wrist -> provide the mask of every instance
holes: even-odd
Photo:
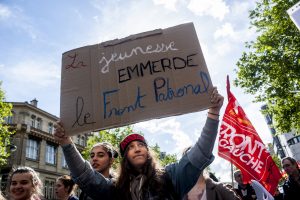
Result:
[[[219,113],[216,113],[208,111],[208,114],[216,116],[220,117],[218,116],[220,116]]]
[[[220,109],[216,109],[210,108],[208,111],[208,112],[216,114],[219,114],[220,113]]]
[[[219,120],[219,114],[215,114],[215,113],[208,112],[207,115],[207,117],[215,120]]]
[[[72,142],[71,137],[68,137],[66,138],[60,142],[62,144],[60,145],[65,145],[72,144]]]

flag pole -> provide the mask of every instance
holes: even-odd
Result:
[[[230,84],[229,75],[227,75],[227,80],[226,81],[227,85],[226,83],[227,95],[228,101],[230,101],[230,95],[229,97],[230,89]],[[234,182],[233,177],[234,179],[233,175],[234,177],[233,172],[233,166],[232,162],[230,162],[231,166],[231,179],[233,189],[234,187]]]
[[[231,167],[231,174],[232,184],[233,189],[234,187],[233,174],[233,165],[230,161]]]

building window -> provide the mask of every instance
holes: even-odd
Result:
[[[54,164],[52,165],[56,164],[56,147],[54,145],[48,144],[46,146],[46,154],[45,159],[46,163],[50,164]]]
[[[68,166],[65,159],[64,154],[62,154],[62,168],[68,168]]]
[[[80,145],[85,146],[85,137],[83,135],[81,138]]]
[[[79,134],[77,137],[77,144],[81,144],[80,143],[81,138]]]
[[[8,116],[4,118],[5,123],[8,124],[13,124],[13,116]]]
[[[53,133],[53,123],[50,122],[48,125],[48,133],[51,134]]]
[[[26,150],[26,157],[31,159],[38,160],[38,154],[39,146],[39,142],[36,140],[32,139],[28,139],[27,141]]]
[[[288,145],[290,146],[296,144],[300,142],[300,136],[296,136],[292,138],[287,141]]]
[[[54,179],[46,179],[44,185],[44,195],[45,199],[55,199],[54,195],[54,191],[55,181]]]
[[[31,126],[34,127],[36,126],[36,117],[37,116],[33,115],[31,117]]]
[[[42,130],[42,119],[41,118],[37,118],[37,119],[36,123],[37,121],[36,128]]]
[[[86,146],[86,137],[84,135],[80,136],[82,135],[77,135],[77,140],[76,144],[83,146]]]

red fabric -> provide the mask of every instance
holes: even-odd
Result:
[[[247,117],[243,110],[230,90],[229,80],[227,76],[227,86],[228,104],[225,111],[221,125],[219,138],[218,151],[219,156],[231,162],[240,169],[243,175],[243,179],[245,183],[249,183],[252,180],[257,180],[273,195],[282,176],[279,170],[255,129]]]
[[[121,155],[123,156],[126,149],[130,142],[135,141],[137,140],[145,143],[146,145],[146,141],[145,139],[142,135],[134,133],[135,134],[131,134],[127,136],[121,141],[120,146]]]

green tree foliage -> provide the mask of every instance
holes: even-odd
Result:
[[[281,163],[281,159],[277,156],[279,155],[274,154],[273,156],[272,154],[272,158],[275,163],[279,169],[281,172],[282,170],[283,169]]]
[[[165,152],[161,152],[160,148],[157,143],[155,146],[151,147],[151,148],[156,155],[154,156],[159,159],[160,163],[160,165],[164,167],[165,166],[172,163],[177,162],[177,158],[176,154],[166,154]]]
[[[10,135],[14,133],[8,129],[10,128],[5,124],[5,118],[12,115],[11,111],[12,107],[12,105],[3,101],[5,101],[5,96],[3,91],[2,90],[1,86],[2,82],[0,82],[0,166],[4,165],[6,163],[7,159],[10,154],[9,150],[7,147],[10,143]]]
[[[276,130],[280,133],[288,132],[292,130],[300,133],[300,67],[300,33],[289,17],[286,11],[300,0],[261,0],[256,3],[256,8],[250,12],[251,25],[257,30],[258,36],[255,41],[250,41],[245,44],[249,51],[243,53],[237,64],[238,67],[237,72],[238,77],[235,81],[235,85],[243,88],[248,93],[256,95],[256,102],[263,102],[267,103],[267,108],[266,112],[272,115]]]
[[[93,145],[100,142],[108,142],[112,144],[119,153],[119,144],[125,136],[126,136],[134,132],[132,126],[127,126],[125,127],[124,127],[113,129],[108,130],[100,131],[89,137],[87,142],[87,146],[83,152],[82,153],[83,157],[88,160],[89,158],[90,150]],[[166,154],[163,156],[161,156],[160,148],[157,144],[153,147],[150,147],[153,151],[155,153],[155,157],[157,157],[160,161],[160,165],[164,166],[173,162],[177,161],[175,153],[174,155],[170,155]],[[121,157],[119,156],[115,161],[113,167],[115,169],[117,169],[117,165],[118,167],[120,162]],[[142,135],[144,134],[140,133],[138,133]]]

